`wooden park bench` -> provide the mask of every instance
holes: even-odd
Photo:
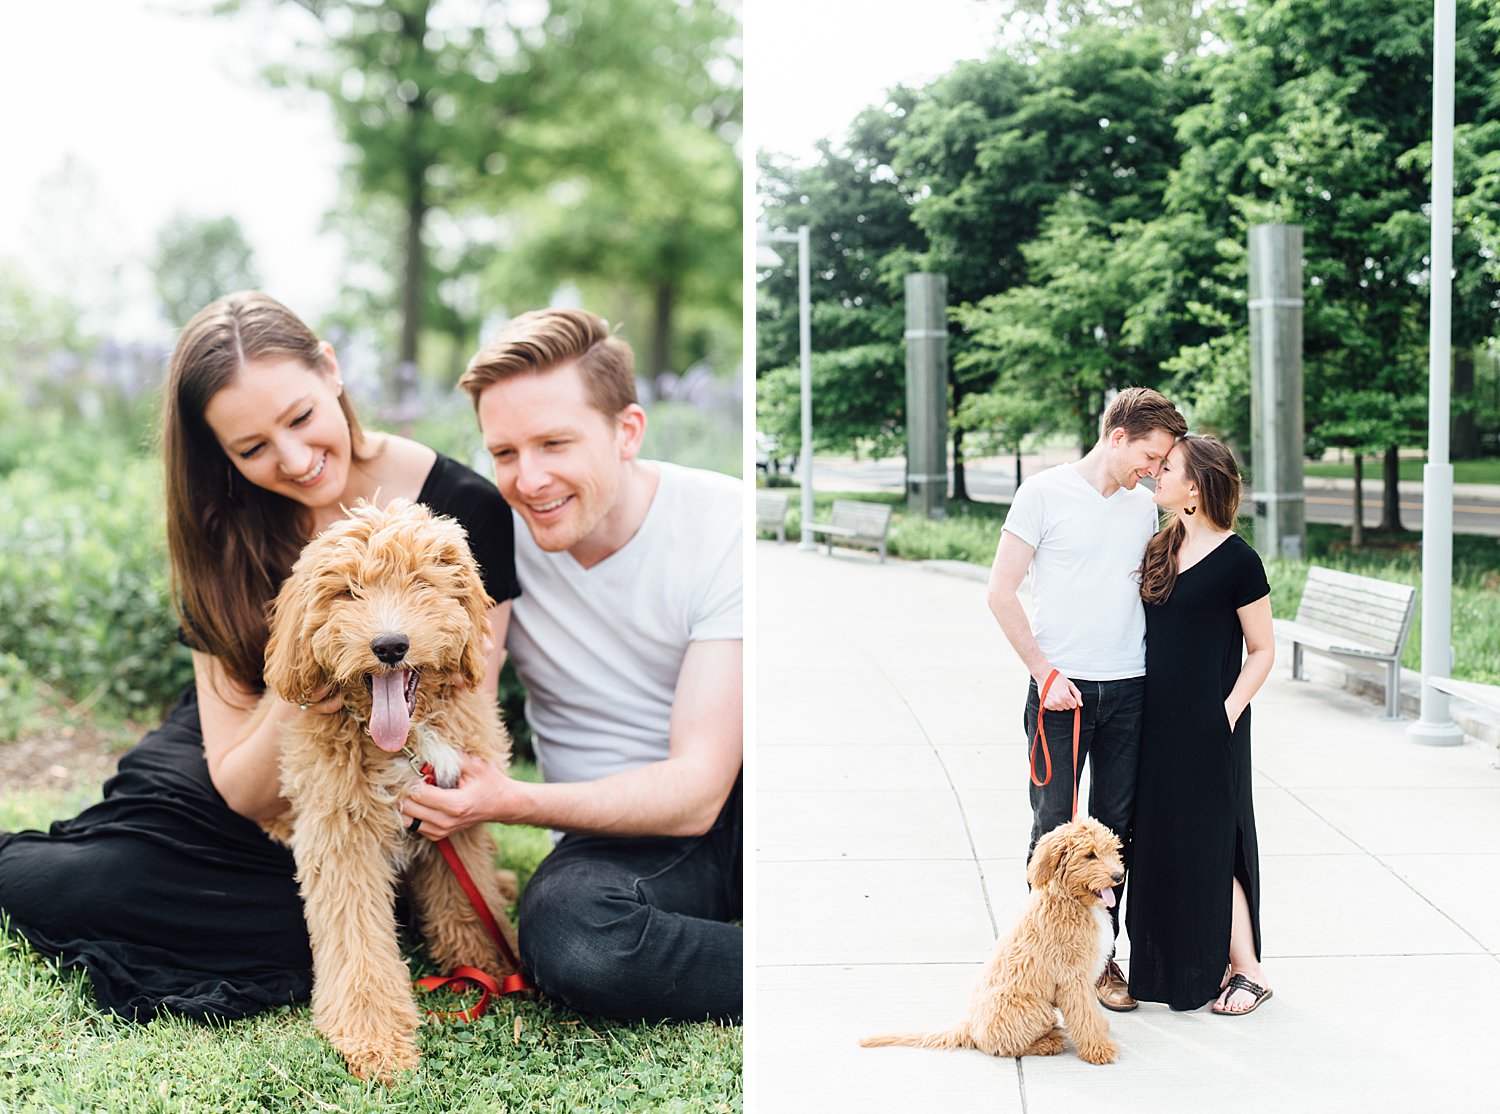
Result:
[[[1393,719],[1399,715],[1401,655],[1414,617],[1416,594],[1415,587],[1314,566],[1309,571],[1295,621],[1276,620],[1276,630],[1292,642],[1292,679],[1304,680],[1303,653],[1306,648],[1335,657],[1383,663],[1386,676],[1386,714]]]
[[[756,489],[756,528],[774,531],[777,536],[778,543],[784,543],[786,539],[786,517],[789,501],[789,493],[783,490]]]
[[[833,502],[830,521],[826,523],[815,523],[808,527],[811,533],[827,535],[828,554],[832,554],[834,544],[867,546],[878,549],[881,563],[886,560],[887,538],[892,511],[891,505],[838,499]]]

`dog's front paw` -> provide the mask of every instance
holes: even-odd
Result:
[[[1078,1049],[1080,1058],[1087,1062],[1100,1065],[1114,1063],[1118,1059],[1119,1049],[1118,1043],[1110,1039],[1106,1039],[1102,1041],[1082,1046]]]
[[[338,1042],[351,1073],[362,1080],[376,1080],[387,1086],[393,1085],[401,1074],[413,1070],[418,1066],[420,1055],[413,1042],[405,1038],[398,1038],[384,1043],[368,1043],[356,1045],[352,1042]]]
[[[1020,1054],[1022,1055],[1045,1056],[1056,1055],[1063,1050],[1065,1042],[1063,1034],[1055,1029],[1053,1031],[1039,1038]]]

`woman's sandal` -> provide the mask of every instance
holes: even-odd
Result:
[[[1236,991],[1242,991],[1253,996],[1254,1001],[1248,1008],[1241,1010],[1220,1009],[1217,1001],[1212,1008],[1211,1013],[1228,1016],[1240,1016],[1253,1012],[1265,1000],[1272,996],[1272,991],[1253,982],[1241,973],[1231,977],[1223,989],[1232,994]]]

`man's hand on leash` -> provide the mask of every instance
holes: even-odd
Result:
[[[424,783],[414,785],[400,808],[409,830],[412,821],[420,821],[416,833],[435,842],[480,823],[505,819],[509,814],[505,805],[515,794],[515,781],[486,760],[465,753],[461,758],[459,783],[451,790]]]
[[[1069,678],[1059,672],[1047,692],[1043,706],[1046,710],[1057,711],[1071,710],[1082,705],[1081,693]]]

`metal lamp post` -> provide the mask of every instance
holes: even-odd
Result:
[[[1452,602],[1452,499],[1453,469],[1449,459],[1452,237],[1455,57],[1455,0],[1434,0],[1434,42],[1430,307],[1428,457],[1423,473],[1422,637],[1421,668],[1423,678],[1420,719],[1407,730],[1409,740],[1426,745],[1460,745],[1463,732],[1450,718],[1448,696],[1431,685],[1431,678],[1451,676],[1453,669],[1451,644]]]
[[[799,455],[800,468],[802,529],[799,550],[816,550],[816,545],[808,526],[813,522],[813,483],[811,357],[810,268],[810,242],[808,226],[802,225],[796,232],[772,231],[762,226],[757,231],[757,264],[777,267],[782,261],[768,246],[772,243],[796,243],[798,255],[800,362],[801,373],[801,451]]]

